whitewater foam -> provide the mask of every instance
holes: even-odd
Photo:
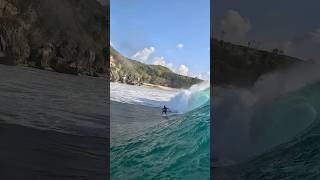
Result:
[[[165,90],[157,88],[142,86],[136,86],[118,83],[116,83],[110,82],[110,97],[111,101],[115,101],[123,103],[131,104],[146,105],[144,106],[158,107],[164,104],[159,103],[161,102],[166,102],[176,95],[179,90],[178,89],[174,90]]]
[[[141,86],[135,86],[117,83],[110,83],[110,90],[111,100],[124,103],[133,104],[143,105],[153,107],[161,107],[164,105],[168,106],[172,111],[179,113],[183,113],[194,109],[201,106],[205,103],[210,99],[210,92],[209,88],[210,86],[209,82],[204,82],[199,84],[194,85],[188,89],[165,90],[157,88]]]
[[[272,148],[293,138],[297,133],[301,132],[313,122],[317,116],[317,112],[311,102],[307,97],[308,91],[304,94],[299,92],[307,87],[320,81],[319,64],[306,64],[293,67],[284,71],[267,74],[261,77],[251,89],[242,89],[234,87],[214,87],[215,98],[213,106],[215,114],[214,121],[214,137],[218,137],[214,140],[215,152],[214,153],[221,164],[232,164],[262,153]]]

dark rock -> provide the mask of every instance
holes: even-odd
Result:
[[[25,36],[25,31],[19,20],[4,17],[0,18],[0,48],[1,56],[0,63],[15,65],[14,64],[26,63],[28,58],[30,54],[30,48],[28,44],[28,41]]]
[[[108,53],[107,48],[106,38],[109,31],[107,27],[108,20],[106,11],[108,7],[104,7],[95,0],[77,0],[79,1],[69,0],[60,1],[52,0],[41,1],[35,0],[0,0],[0,63],[13,65],[22,64],[43,69],[52,70],[59,72],[73,74],[77,74],[82,73],[97,77],[97,73],[106,73],[108,68],[107,58],[105,58]]]

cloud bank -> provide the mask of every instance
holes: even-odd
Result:
[[[131,58],[138,61],[143,62],[143,63],[147,61],[151,55],[155,52],[155,48],[151,46],[152,47],[146,48],[145,48],[135,53]]]
[[[224,17],[221,22],[220,27],[220,37],[226,41],[229,41],[242,44],[245,43],[246,38],[247,34],[251,29],[251,24],[249,19],[250,18],[241,16],[240,13],[234,10],[229,10],[225,13]]]

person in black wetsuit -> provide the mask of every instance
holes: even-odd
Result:
[[[167,112],[168,108],[164,105],[164,106],[162,110],[162,115],[164,112],[166,116],[167,114]]]

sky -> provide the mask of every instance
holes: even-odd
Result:
[[[316,60],[320,60],[320,20],[319,22],[320,13],[319,9],[320,5],[320,1],[316,0],[300,1],[302,0],[273,0],[263,1],[241,0],[216,0],[212,2],[213,14],[213,26],[212,31],[214,37],[238,44],[246,45],[248,41],[256,40],[259,48],[270,50],[276,48],[283,50],[285,54],[297,57],[306,60],[311,59]]]
[[[168,67],[177,73],[190,76],[196,76],[203,79],[208,79],[210,71],[210,0],[119,0],[110,0],[110,10],[111,45],[125,56],[149,64],[156,64]]]

